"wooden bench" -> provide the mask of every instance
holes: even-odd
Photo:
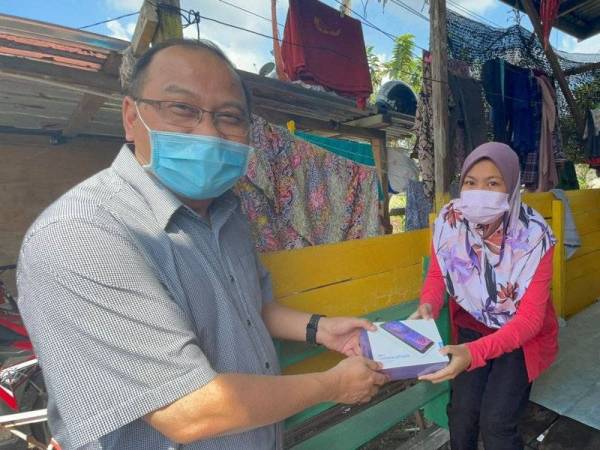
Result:
[[[405,318],[416,309],[421,284],[424,258],[428,253],[430,239],[428,229],[414,232],[269,254],[263,256],[263,261],[272,274],[276,299],[283,304],[301,310],[334,316],[339,315],[362,316],[374,321]],[[356,448],[389,429],[411,414],[423,408],[428,419],[443,426],[447,424],[445,408],[448,400],[448,384],[433,385],[412,380],[390,383],[369,404],[355,406],[322,404],[304,411],[286,421],[286,447],[297,449],[347,449]],[[300,343],[277,342],[283,373],[291,374],[325,370],[339,362],[341,356],[320,348],[312,348]],[[446,307],[437,323],[445,340],[449,337],[449,323]]]
[[[276,300],[295,309],[329,315],[364,316],[374,321],[406,318],[416,308],[423,277],[424,263],[429,255],[431,237],[429,229],[387,236],[266,254],[261,258],[273,277],[274,292]],[[439,426],[447,427],[446,405],[448,401],[449,387],[447,383],[436,385],[412,381],[389,383],[370,404],[350,407],[346,405],[320,404],[286,420],[286,447],[297,449],[349,449],[356,448],[376,437],[418,410],[423,409],[427,418]],[[552,227],[557,237],[559,250],[555,252],[553,288],[554,302],[559,316],[565,312],[565,263],[563,247],[563,205],[549,193],[524,195],[524,201],[543,215]],[[284,374],[292,374],[326,370],[342,359],[340,355],[298,343],[276,342]],[[445,307],[437,323],[443,338],[447,343],[450,335],[448,312]],[[597,241],[594,233],[587,248],[592,248]],[[600,232],[600,226],[591,233]],[[597,204],[600,210],[600,195]]]

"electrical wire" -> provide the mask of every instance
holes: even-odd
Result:
[[[428,22],[430,21],[429,17],[428,17],[417,10],[408,5],[401,0],[388,0],[392,3],[408,11],[414,15]]]
[[[98,22],[88,25],[80,27],[77,29],[81,30],[94,27],[100,25],[115,21],[121,20],[121,19],[137,15],[140,13],[139,11],[127,14],[113,18]]]
[[[148,2],[153,6],[157,8],[161,8],[178,11],[184,20],[187,22],[185,26],[193,25],[195,20],[199,23],[200,19],[214,22],[219,24],[266,38],[270,40],[276,39],[269,35],[252,30],[229,23],[216,19],[200,15],[198,12],[191,10],[187,10],[171,6],[172,5],[159,5]],[[286,44],[298,47],[317,49],[331,52],[348,59],[353,60],[351,57],[329,48],[318,46],[308,46],[291,42],[286,42]],[[423,77],[422,80],[440,83],[448,83],[444,81],[429,77]],[[501,93],[488,91],[484,91],[489,94],[496,95],[501,95]],[[400,71],[401,74],[409,76],[413,74],[412,73]],[[519,99],[511,96],[503,95],[504,98],[509,99]],[[281,39],[277,39],[280,43],[284,41]]]
[[[272,19],[254,12],[246,9],[238,5],[229,2],[225,0],[217,0],[220,1],[220,2],[235,8],[253,16],[260,18],[271,23],[272,23]],[[277,25],[282,28],[284,27],[281,23]]]
[[[502,28],[500,25],[485,17],[460,4],[456,1],[452,0],[447,0],[447,3],[452,6],[458,10],[463,12],[472,18],[478,21],[481,21],[496,28]]]

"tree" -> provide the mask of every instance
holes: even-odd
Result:
[[[385,67],[378,55],[375,54],[373,46],[367,46],[366,51],[369,68],[373,89],[375,95],[379,89],[381,85],[385,70]]]
[[[385,63],[385,75],[391,79],[400,80],[404,81],[412,87],[415,92],[419,92],[421,87],[422,79],[422,63],[421,59],[413,55],[415,45],[414,40],[415,36],[411,34],[402,34],[397,37],[394,47],[392,57],[389,61]]]
[[[401,80],[407,83],[417,94],[420,90],[422,79],[422,62],[420,58],[413,55],[414,45],[414,35],[410,34],[404,34],[397,37],[390,60],[386,61],[382,61],[379,56],[375,54],[373,46],[367,46],[366,51],[374,94],[375,96],[384,80]]]

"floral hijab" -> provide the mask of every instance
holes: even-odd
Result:
[[[489,159],[497,166],[503,177],[510,193],[509,199],[510,209],[497,229],[491,233],[485,226],[473,224],[464,219],[460,210],[451,202],[443,208],[434,225],[433,246],[450,296],[477,320],[490,328],[499,328],[512,319],[517,310],[518,305],[534,275],[541,260],[549,249],[556,243],[548,225],[540,214],[521,202],[518,156],[507,145],[498,143],[486,143],[474,150],[465,161],[462,171],[461,186],[464,176],[474,164],[482,159]]]

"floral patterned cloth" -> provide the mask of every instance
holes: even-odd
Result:
[[[521,203],[519,219],[513,228],[506,228],[502,223],[496,231],[484,239],[488,230],[482,225],[474,226],[467,221],[456,207],[453,201],[443,208],[434,225],[433,248],[445,279],[448,293],[457,303],[477,320],[490,328],[499,328],[511,320],[538,267],[539,263],[548,250],[556,243],[550,228],[541,215],[528,206]],[[505,234],[504,229],[510,230]]]
[[[251,133],[251,144],[256,150],[249,163],[247,175],[236,185],[236,192],[240,198],[242,207],[249,219],[257,249],[261,252],[295,248],[374,236],[380,234],[378,210],[378,186],[376,170],[372,167],[357,164],[300,139],[296,139],[287,129],[270,124],[255,115]]]

